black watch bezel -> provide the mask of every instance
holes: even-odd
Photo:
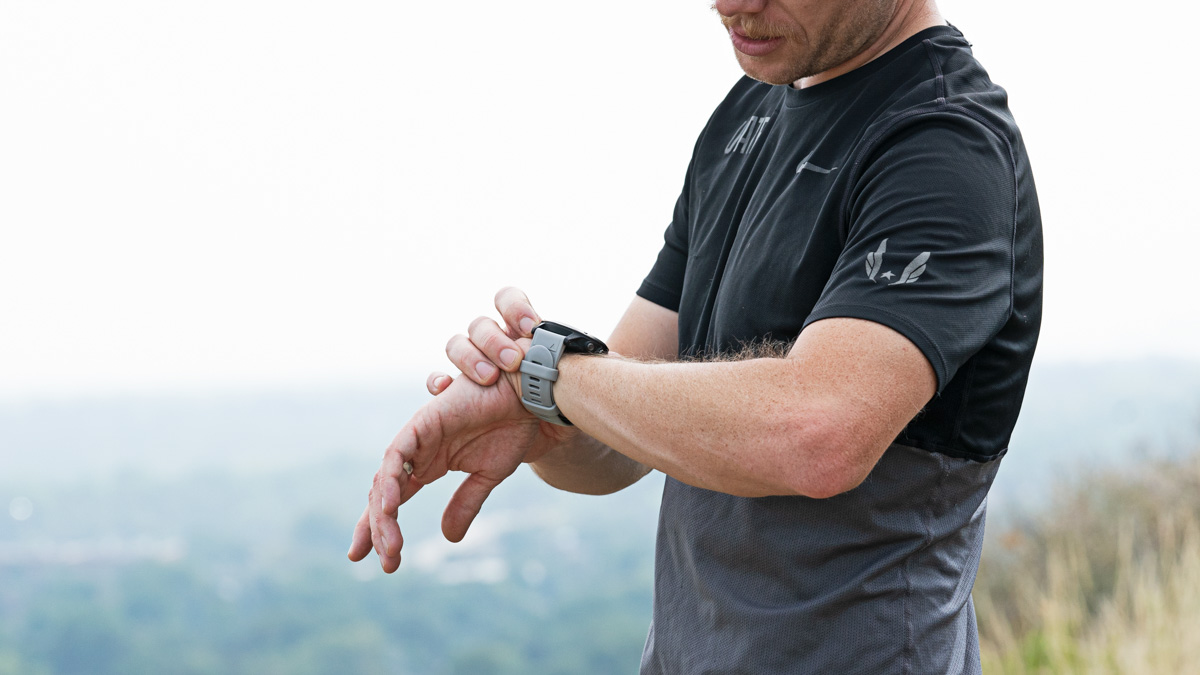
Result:
[[[564,353],[576,353],[600,355],[607,354],[609,350],[606,344],[601,340],[582,331],[568,325],[550,321],[542,321],[533,330],[542,329],[555,334],[564,336]]]

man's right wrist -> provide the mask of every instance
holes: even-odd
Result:
[[[544,462],[552,464],[558,463],[561,456],[568,452],[578,435],[584,433],[575,427],[566,427],[539,420],[539,437],[523,461],[529,464],[536,464]]]

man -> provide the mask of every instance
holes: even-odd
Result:
[[[565,354],[547,370],[528,340],[539,318],[522,292],[505,288],[495,300],[506,327],[481,317],[447,345],[447,354],[466,377],[431,376],[428,386],[437,396],[404,427],[387,450],[349,554],[359,561],[374,547],[388,573],[398,568],[402,543],[396,509],[418,489],[451,469],[470,473],[447,507],[442,531],[459,541],[489,492],[524,461],[553,486],[586,494],[618,491],[654,469],[667,473],[657,543],[654,617],[642,662],[642,673],[979,672],[979,656],[971,592],[982,542],[987,493],[1017,417],[1040,324],[1042,271],[1040,221],[1031,172],[1003,90],[990,82],[959,32],[945,23],[931,0],[716,0],[745,77],[717,109],[699,139],[658,260],[609,340],[614,355]],[[521,406],[531,381],[551,387],[556,410],[574,427],[544,422]]]

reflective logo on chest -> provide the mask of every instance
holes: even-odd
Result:
[[[772,119],[768,117],[762,117],[752,116],[739,127],[725,148],[725,154],[737,153],[746,154],[753,149],[761,136],[765,125]]]
[[[814,151],[809,153],[798,165],[795,171],[796,175],[806,170],[818,174],[829,174],[834,171],[835,171],[840,167],[834,166],[827,169],[819,166],[810,162],[811,158],[816,151]]]

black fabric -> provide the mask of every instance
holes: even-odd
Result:
[[[1041,310],[1042,244],[1037,197],[1026,153],[1002,88],[991,82],[959,32],[949,26],[927,29],[859,70],[804,90],[741,79],[718,108],[700,136],[658,260],[637,294],[679,313],[680,356],[702,356],[729,352],[758,341],[792,341],[809,322],[832,317],[862,318],[886,325],[908,337],[929,359],[938,377],[938,394],[896,440],[907,445],[983,462],[1004,453],[1018,414],[1039,329]]]
[[[741,498],[666,479],[657,540],[654,616],[642,663],[642,675],[710,673],[979,673],[978,641],[970,595],[982,543],[987,495],[1020,408],[1041,316],[1042,249],[1037,200],[1026,154],[1002,89],[992,83],[957,30],[944,26],[923,31],[864,67],[806,90],[739,80],[699,137],[662,251],[638,295],[678,312],[681,357],[731,352],[756,341],[792,341],[808,323],[833,316],[879,321],[908,337],[930,361],[938,377],[938,393],[857,488],[827,500],[793,497]]]

